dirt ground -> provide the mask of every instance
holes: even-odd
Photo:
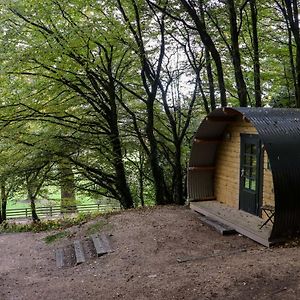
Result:
[[[124,212],[98,220],[104,224],[101,231],[109,234],[114,252],[99,258],[91,257],[85,264],[56,268],[55,250],[70,245],[74,239],[86,239],[91,223],[70,228],[70,236],[46,245],[43,239],[50,232],[36,233],[4,234],[0,236],[1,259],[0,264],[0,299],[56,299],[136,299],[140,300],[151,299],[300,299],[300,252],[298,247],[276,247],[268,249],[240,235],[222,236],[202,223],[194,212],[186,208],[169,206],[150,209]]]

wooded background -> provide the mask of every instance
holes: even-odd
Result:
[[[20,190],[26,191],[34,213],[35,200],[46,192],[48,186],[61,186],[62,208],[75,209],[75,190],[99,197],[117,199],[125,209],[149,203],[162,204],[185,202],[186,166],[193,135],[202,117],[218,106],[243,106],[300,107],[300,44],[298,0],[273,0],[267,1],[241,0],[164,0],[158,1],[142,0],[43,0],[4,0],[0,5],[1,78],[0,83],[1,102],[0,117],[0,172],[2,215],[4,220],[7,200]]]

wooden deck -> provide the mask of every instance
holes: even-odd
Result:
[[[201,201],[197,202],[190,202],[190,208],[195,211],[233,228],[239,233],[265,246],[269,247],[271,244],[269,240],[270,235],[272,228],[272,224],[267,224],[260,229],[260,227],[264,222],[264,220],[258,217],[243,211],[229,207],[217,201]]]

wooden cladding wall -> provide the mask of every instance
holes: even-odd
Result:
[[[233,208],[239,208],[239,195],[240,173],[240,133],[253,134],[257,134],[256,129],[248,122],[241,118],[240,120],[228,125],[225,131],[223,142],[218,146],[216,161],[216,167],[214,181],[214,190],[217,201],[221,202]],[[263,191],[263,205],[274,205],[274,199],[272,175],[271,171],[268,167],[268,162],[267,155],[265,152],[264,157]]]

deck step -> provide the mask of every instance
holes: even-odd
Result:
[[[218,232],[223,235],[227,235],[236,234],[236,231],[232,228],[227,225],[213,219],[203,215],[200,215],[199,218],[202,222],[208,225],[214,229]]]
[[[82,245],[80,241],[79,240],[75,240],[73,243],[75,252],[76,264],[77,265],[78,265],[85,262],[85,257]]]
[[[60,268],[64,267],[65,263],[64,262],[64,251],[61,247],[60,249],[57,249],[55,253],[56,261],[56,265],[59,269]]]

